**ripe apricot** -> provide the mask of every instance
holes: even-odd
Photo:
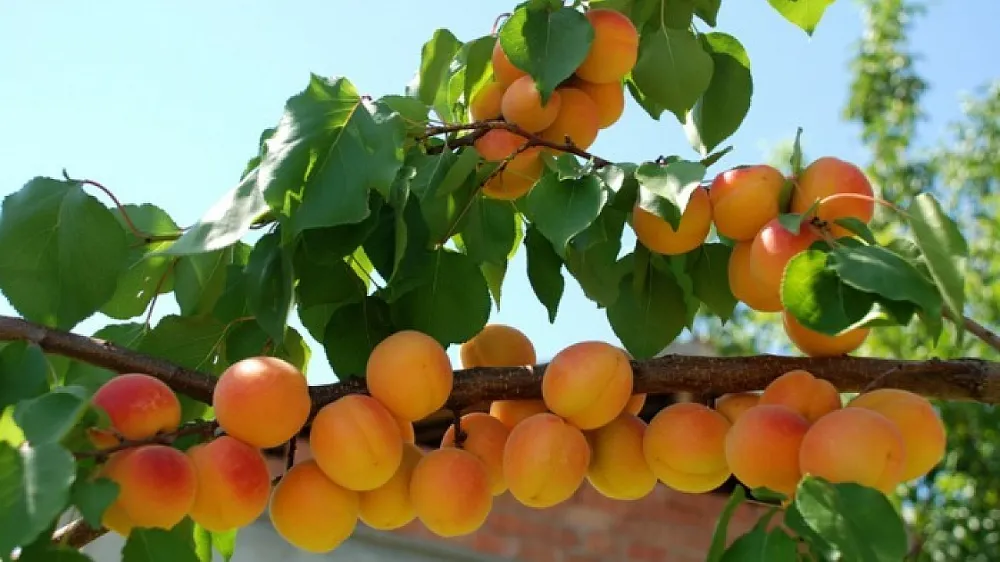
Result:
[[[812,423],[827,414],[842,407],[839,391],[828,380],[817,378],[809,372],[804,370],[793,370],[783,374],[772,381],[766,386],[759,400],[759,404],[779,404],[784,405],[796,411]]]
[[[471,339],[463,343],[460,348],[460,358],[463,368],[484,367],[501,367],[510,366],[533,365],[537,362],[536,351],[531,341],[523,332],[512,326],[501,324],[488,324],[477,334]]]
[[[105,516],[103,524],[126,537],[131,529],[137,527],[170,529],[187,516],[193,506],[197,490],[197,479],[194,466],[189,458],[179,450],[165,445],[149,444],[115,453],[102,469],[103,476],[118,484],[119,492],[110,514]]]
[[[780,300],[781,283],[786,266],[793,257],[809,248],[819,237],[817,233],[807,225],[803,225],[797,235],[787,229],[775,218],[767,223],[756,235],[751,245],[751,272],[758,285],[759,293],[770,302],[776,298]]]
[[[568,346],[557,353],[548,364],[542,378],[542,395],[547,408],[580,429],[594,429],[610,422],[623,411],[632,394],[633,372],[628,358],[621,349],[605,342],[597,341],[585,341]]]
[[[414,468],[410,484],[410,500],[418,518],[431,532],[441,537],[452,537],[470,534],[482,526],[489,514],[493,502],[487,470],[482,461],[470,452],[456,448],[442,448],[427,453]]]
[[[643,439],[643,452],[648,465],[659,480],[672,489],[687,493],[704,493],[719,487],[732,475],[726,461],[724,443],[731,424],[724,416],[702,404],[687,402],[671,404],[656,414],[649,423]]]
[[[494,45],[491,57],[491,63],[495,80],[503,86],[508,86],[518,79],[527,75],[527,72],[520,69],[511,62],[503,50],[498,38]]]
[[[786,406],[771,404],[754,406],[744,411],[733,424],[725,440],[725,457],[733,475],[745,485],[751,488],[763,487],[792,497],[803,474],[799,464],[799,450],[803,439],[810,426],[808,421],[799,413]]]
[[[731,291],[736,298],[752,309],[761,312],[777,312],[783,309],[779,293],[764,290],[762,285],[758,283],[752,268],[752,241],[740,241],[734,245],[728,262],[727,273]]]
[[[474,147],[483,159],[493,162],[499,162],[504,160],[516,152],[516,151],[529,140],[506,129],[492,129],[474,142]]]
[[[488,474],[491,492],[495,497],[500,495],[508,488],[503,478],[503,452],[510,430],[499,420],[489,414],[478,412],[472,412],[461,417],[461,427],[466,439],[461,448],[473,454],[483,462]],[[455,427],[451,424],[444,434],[441,443],[442,448],[455,446]]]
[[[798,178],[791,200],[791,211],[795,213],[805,213],[817,200],[821,201],[815,212],[815,216],[827,222],[833,236],[838,237],[851,235],[850,231],[834,223],[835,219],[851,217],[866,223],[870,222],[874,213],[874,191],[871,183],[861,169],[852,163],[833,157],[826,156],[815,160],[806,167]],[[844,197],[831,197],[839,194],[852,194]]]
[[[747,410],[760,402],[760,395],[755,393],[745,392],[743,393],[735,393],[725,394],[716,399],[715,404],[715,409],[732,423],[735,423],[738,418]]]
[[[638,239],[645,247],[654,252],[666,255],[675,255],[687,253],[699,247],[707,237],[711,227],[712,215],[711,203],[706,189],[698,187],[692,194],[682,215],[676,232],[669,222],[640,207],[638,203],[634,206],[632,225]]]
[[[311,403],[306,378],[296,367],[279,358],[262,356],[249,358],[236,362],[225,370],[218,380],[213,393],[213,406],[217,421],[225,433],[257,448],[275,447],[290,440],[303,428],[311,409]]]
[[[115,432],[111,430],[107,430],[95,427],[85,428],[88,439],[96,449],[106,449],[120,445],[121,441],[117,436]]]
[[[815,331],[805,327],[789,312],[785,311],[782,314],[784,330],[790,341],[805,355],[813,357],[829,357],[848,354],[854,351],[862,345],[870,332],[870,328],[856,328],[844,333],[832,336]]]
[[[423,450],[413,444],[405,444],[403,451],[402,461],[390,480],[374,490],[359,492],[359,518],[370,527],[380,530],[392,530],[397,529],[409,523],[417,516],[410,499],[410,484],[415,467],[424,456]]]
[[[852,482],[877,489],[887,494],[901,482],[905,457],[905,446],[902,434],[896,424],[878,412],[864,408],[844,408],[823,416],[813,424],[802,439],[799,456],[802,473],[823,478],[833,483]]]
[[[861,394],[848,403],[847,407],[864,408],[878,412],[896,424],[901,432],[905,447],[904,467],[900,476],[902,481],[908,481],[926,474],[941,461],[945,453],[947,439],[944,425],[933,405],[924,397],[905,390],[888,388],[881,388]]]
[[[503,474],[511,494],[517,501],[529,507],[542,508],[551,507],[569,499],[576,492],[586,476],[591,456],[591,450],[583,432],[553,413],[539,413],[524,419],[511,431],[504,449],[503,464]]]
[[[583,150],[587,150],[596,140],[599,130],[599,109],[595,101],[580,89],[568,87],[562,87],[557,89],[560,95],[560,107],[554,122],[538,135],[550,142],[558,144],[565,144],[568,138],[573,145]]]
[[[487,82],[471,100],[469,104],[469,109],[471,116],[474,121],[480,121],[500,118],[502,114],[501,109],[501,100],[506,87],[498,81],[493,80]]]
[[[638,416],[645,404],[647,396],[644,392],[641,394],[634,394],[626,404],[624,411],[630,414]]]
[[[638,32],[629,18],[620,12],[609,9],[590,9],[585,14],[593,28],[594,36],[585,59],[576,70],[575,74],[585,80],[596,83],[608,83],[620,81],[631,71],[637,60],[639,40]]]
[[[714,178],[709,190],[716,229],[720,234],[736,241],[750,241],[770,221],[778,217],[780,195],[785,179],[780,170],[765,164],[742,166],[721,172]]]
[[[178,398],[164,382],[145,374],[122,374],[111,379],[98,388],[92,397],[92,403],[107,414],[111,423],[111,428],[127,439],[136,440],[150,437],[159,432],[171,432],[179,427],[181,416],[181,408]],[[110,440],[100,440],[105,444],[109,444]]]
[[[194,466],[197,479],[197,493],[189,514],[194,521],[209,531],[221,532],[249,525],[266,510],[271,491],[270,473],[264,458],[259,450],[226,434],[210,442],[193,446],[186,452]]]
[[[532,76],[525,75],[511,83],[503,94],[501,106],[504,119],[532,133],[538,133],[552,125],[558,116],[561,104],[561,93],[557,90],[552,92],[547,101],[543,104],[540,92]]]
[[[324,473],[337,484],[353,491],[365,491],[377,488],[386,483],[396,471],[401,461],[403,450],[403,442],[397,422],[385,407],[375,398],[359,394],[350,394],[324,406],[320,409],[313,421],[310,434],[310,447],[315,460]]]
[[[427,334],[412,330],[403,330],[390,335],[376,346],[369,357],[366,368],[366,379],[370,394],[395,416],[411,422],[422,419],[443,407],[452,390],[453,382],[452,366],[445,350],[439,342]]]
[[[357,492],[345,489],[329,479],[313,459],[295,464],[282,478],[273,490],[269,507],[269,517],[277,533],[291,545],[310,553],[325,553],[333,550],[344,542],[353,532],[357,524],[359,508],[359,500]]]
[[[513,201],[528,193],[541,177],[544,170],[544,163],[541,158],[542,147],[533,147],[523,151],[510,160],[499,174],[492,176],[483,186],[482,191],[484,196],[494,199]]]
[[[543,400],[499,400],[491,403],[489,414],[501,421],[508,429],[512,429],[523,420],[538,413],[548,413],[549,411]]]
[[[591,458],[587,474],[588,481],[599,493],[611,499],[628,500],[640,499],[651,493],[657,482],[657,477],[649,466],[643,451],[643,439],[648,425],[633,414],[623,413],[608,424],[585,434],[591,449]]]
[[[624,85],[620,82],[613,82],[600,84],[589,82],[578,77],[570,79],[569,85],[584,92],[596,103],[598,110],[598,125],[600,129],[606,129],[618,121],[623,114],[625,105]]]

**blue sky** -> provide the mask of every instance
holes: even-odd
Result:
[[[0,195],[8,195],[36,175],[58,176],[65,166],[73,176],[99,180],[126,202],[152,202],[167,210],[179,225],[189,225],[238,179],[247,159],[253,154],[260,130],[276,123],[286,99],[303,88],[310,73],[347,76],[361,91],[374,96],[401,92],[419,64],[420,48],[436,28],[447,27],[464,41],[489,32],[496,15],[510,9],[515,1],[396,0],[373,3],[302,0],[287,2],[185,1],[146,3],[107,0],[98,3],[5,2],[0,14],[0,120],[7,133],[0,138]],[[848,62],[862,27],[857,3],[847,0],[835,1],[812,39],[780,17],[765,1],[724,0],[717,29],[738,36],[750,54],[755,85],[752,108],[741,130],[727,142],[736,149],[718,165],[724,167],[765,159],[769,148],[791,137],[798,125],[805,128],[806,151],[813,157],[827,154],[865,162],[856,127],[843,123],[840,115],[848,93]],[[997,0],[931,1],[929,16],[920,19],[913,38],[923,56],[918,69],[933,85],[925,100],[932,119],[923,129],[929,139],[937,138],[948,121],[959,116],[959,95],[1000,74],[995,54],[1000,48],[994,25],[1000,16]],[[542,359],[575,342],[594,339],[618,343],[603,311],[584,298],[575,282],[569,279],[557,322],[550,326],[526,279],[523,248],[509,267],[501,309],[490,320],[515,325],[530,335]],[[622,120],[600,136],[591,151],[609,159],[639,161],[666,153],[694,157],[679,124],[668,114],[655,123],[631,101]],[[315,345],[308,376],[313,384],[331,381],[321,346]],[[91,333],[108,321],[99,315],[79,325],[77,332]],[[154,318],[177,311],[170,299],[159,303]],[[0,314],[17,314],[1,298]],[[458,366],[457,345],[448,351]]]

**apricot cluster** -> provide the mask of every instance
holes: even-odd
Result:
[[[623,80],[637,61],[639,34],[630,19],[618,11],[607,9],[590,9],[585,14],[595,34],[586,57],[570,78],[564,81],[544,100],[536,82],[527,72],[513,64],[497,39],[491,56],[492,79],[470,100],[469,109],[473,121],[501,119],[552,145],[571,145],[584,151],[594,143],[600,130],[610,127],[620,119],[625,105]],[[476,140],[474,145],[481,157],[488,161],[501,163],[503,170],[489,179],[482,189],[484,195],[495,199],[512,200],[520,198],[530,190],[542,175],[544,165],[541,157],[544,149],[555,155],[561,151],[546,146],[534,145],[524,136],[503,128],[493,128]]]

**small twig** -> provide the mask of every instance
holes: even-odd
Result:
[[[948,308],[942,309],[942,315],[954,323],[961,323],[962,327],[967,330],[996,351],[1000,351],[1000,336],[990,330],[977,322],[967,317],[956,314]]]
[[[295,459],[297,446],[297,442],[296,437],[291,438],[286,445],[286,458],[285,471],[286,473],[291,470],[295,463]]]
[[[56,530],[52,538],[53,543],[78,549],[92,542],[107,533],[108,529],[103,527],[97,528],[92,527],[82,518],[74,520],[62,527]]]
[[[512,13],[506,12],[498,15],[495,19],[492,26],[490,34],[491,35],[495,36],[499,30],[501,22],[505,19],[511,17]]]
[[[156,284],[153,292],[153,296],[148,307],[144,323],[147,328],[149,327],[152,315],[163,285],[168,277],[172,274],[180,258],[174,258],[165,272],[161,276]]]
[[[463,448],[463,447],[468,435],[463,429],[461,425],[461,410],[458,408],[452,409],[454,430],[454,445],[458,448]]]
[[[177,438],[194,435],[209,436],[213,434],[218,426],[217,421],[198,420],[182,426],[173,432],[165,433],[160,433],[147,438],[135,440],[126,440],[115,446],[96,450],[74,452],[75,458],[80,459],[96,458],[101,461],[116,452],[151,444],[160,444],[171,445]]]
[[[887,370],[872,381],[861,390],[861,393],[865,393],[882,387],[883,383],[893,374],[897,372],[899,368],[894,366]]]
[[[97,188],[103,192],[112,200],[120,214],[127,227],[135,237],[139,239],[145,244],[156,242],[177,240],[181,235],[181,233],[176,233],[165,235],[154,235],[143,231],[137,227],[125,210],[124,206],[112,191],[97,181],[87,179],[83,180],[74,180],[69,177],[67,172],[63,169],[63,176],[69,181],[78,181],[82,185],[89,185]]]

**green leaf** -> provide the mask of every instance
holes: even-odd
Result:
[[[193,531],[194,550],[199,562],[212,562],[213,556],[211,541],[211,532],[195,523]]]
[[[721,0],[694,0],[695,4],[695,14],[711,27],[715,27],[717,24],[717,18],[721,5]]]
[[[563,261],[555,251],[552,245],[538,229],[535,225],[530,225],[527,229],[525,235],[527,274],[529,282],[537,298],[547,310],[550,323],[554,323],[565,284],[562,272]]]
[[[359,302],[366,293],[365,284],[352,267],[342,258],[328,261],[317,259],[314,250],[319,251],[323,249],[308,245],[304,239],[297,249],[294,260],[295,275],[298,279],[296,293],[299,306],[306,309],[322,305],[338,305],[350,302]]]
[[[21,428],[28,441],[35,445],[60,442],[73,428],[80,419],[88,407],[86,390],[80,387],[56,387],[46,394],[19,402],[14,411],[14,419]]]
[[[586,176],[576,180],[567,180],[561,181],[550,171],[545,173],[525,198],[525,215],[552,244],[558,255],[565,256],[567,245],[570,239],[591,224],[599,215],[608,198],[599,179],[593,176]]]
[[[781,14],[787,20],[801,28],[811,37],[822,18],[827,7],[833,4],[834,0],[768,0],[771,6]]]
[[[663,110],[670,110],[682,124],[685,120],[685,115],[709,87],[714,70],[713,57],[706,52],[698,38],[690,30],[669,28],[664,23],[658,30],[643,32],[640,42],[637,61],[629,79],[629,88],[636,100],[654,119],[659,119]]]
[[[30,544],[41,533],[49,527],[66,507],[69,501],[70,490],[75,478],[75,462],[71,453],[56,443],[47,443],[35,446],[23,445],[19,449],[0,441],[0,551],[4,556],[18,546]]]
[[[890,299],[911,302],[919,306],[930,315],[939,315],[941,307],[941,296],[933,285],[911,262],[883,247],[873,246],[852,247],[840,244],[833,252],[831,266],[845,283],[860,290],[878,294]]]
[[[728,526],[736,509],[746,500],[746,495],[742,486],[736,486],[731,494],[718,518],[713,534],[711,545],[705,562],[719,562],[726,548]]]
[[[817,250],[806,250],[793,257],[786,266],[781,285],[781,298],[784,308],[805,327],[827,335],[835,335],[856,325],[870,310],[874,302],[874,296],[843,283],[834,268],[829,266],[830,258],[828,254]]]
[[[505,263],[515,243],[517,235],[515,210],[511,202],[491,199],[477,193],[472,202],[460,233],[465,247],[465,253],[474,261],[478,263],[489,262],[495,264]]]
[[[119,493],[119,484],[107,478],[85,479],[78,478],[73,484],[71,491],[71,502],[80,512],[86,522],[95,529],[101,527],[103,515],[109,506],[116,500]]]
[[[761,526],[755,526],[752,530],[734,540],[721,557],[720,562],[799,562],[798,546],[794,538],[781,528],[776,528],[769,530]]]
[[[694,295],[725,323],[730,319],[738,301],[732,293],[729,285],[728,270],[729,259],[733,249],[725,244],[717,243],[705,243],[688,258],[693,261],[689,273],[692,279]]]
[[[675,229],[679,228],[680,217],[686,208],[690,197],[699,186],[706,172],[706,167],[696,162],[679,160],[663,166],[652,162],[642,164],[636,171],[634,175],[639,184],[639,201],[640,207],[666,221]]]
[[[122,549],[122,562],[199,562],[192,543],[175,533],[164,529],[144,528],[136,528],[131,531]]]
[[[449,68],[462,43],[451,31],[442,28],[435,31],[431,39],[424,44],[421,51],[421,58],[419,76],[418,98],[425,104],[429,106],[434,104],[442,88],[446,86]]]
[[[500,305],[502,293],[502,285],[505,278],[508,266],[508,262],[505,258],[501,263],[483,262],[480,265],[480,269],[489,289],[492,298],[497,310],[500,310]]]
[[[476,167],[480,161],[480,156],[474,147],[466,147],[459,153],[454,163],[448,170],[441,181],[434,190],[434,195],[438,197],[450,194],[464,185],[471,174],[475,172]]]
[[[10,303],[25,319],[63,330],[69,330],[99,310],[114,294],[128,251],[125,232],[114,213],[85,191],[80,183],[37,177],[16,192],[5,197],[0,208],[0,290]]]
[[[537,8],[522,3],[502,26],[498,36],[502,49],[514,66],[528,73],[536,83],[544,104],[546,103],[557,86],[572,75],[585,59],[594,37],[593,27],[582,13],[567,6],[553,9],[549,6]]]
[[[797,213],[784,213],[778,215],[778,221],[784,229],[790,232],[791,234],[796,235],[800,234],[805,215]]]
[[[208,253],[198,254],[183,257],[179,260],[175,269],[175,294],[181,313],[186,316],[197,316],[211,313],[226,287],[227,266],[233,262],[233,248],[230,247]]]
[[[170,246],[172,242],[164,241],[145,244],[126,228],[129,249],[122,267],[123,272],[118,281],[116,290],[110,300],[101,307],[100,312],[112,318],[123,320],[132,318],[142,314],[156,295],[173,291],[173,276],[171,270],[172,259],[157,252]],[[166,235],[179,232],[179,228],[165,211],[151,204],[125,205],[124,209],[132,223],[143,233],[153,235]],[[124,225],[124,216],[118,213],[119,220]]]
[[[65,384],[84,388],[88,395],[92,395],[99,387],[116,375],[112,371],[80,361],[72,361],[68,366],[64,379]],[[94,333],[92,337],[130,349],[137,349],[148,331],[146,325],[142,323],[108,324]]]
[[[687,322],[687,306],[685,302],[683,290],[672,276],[657,268],[649,267],[645,273],[647,277],[641,293],[633,289],[634,273],[630,272],[621,279],[618,299],[607,308],[607,316],[614,332],[629,353],[639,360],[651,358],[662,351],[681,333]]]
[[[0,410],[24,400],[40,395],[48,390],[48,364],[41,348],[36,345],[25,342],[11,342],[0,349]]]
[[[467,105],[492,77],[491,61],[492,53],[496,40],[493,35],[486,35],[465,43],[459,53],[459,58],[465,65],[463,83],[463,95]]]
[[[335,308],[329,319],[322,340],[328,361],[335,374],[341,380],[353,377],[364,377],[368,357],[377,344],[396,331],[392,323],[389,305],[382,299],[373,296]]]
[[[418,135],[424,132],[429,121],[429,107],[418,99],[410,96],[396,95],[385,95],[374,102],[376,119],[390,119],[395,112],[405,124],[406,133],[410,135]]]
[[[170,255],[189,255],[217,251],[233,245],[249,232],[255,221],[270,210],[259,185],[260,169],[255,169],[241,179],[239,183],[224,195],[205,212],[196,224],[186,231],[180,238],[159,253]]]
[[[165,359],[184,367],[211,373],[220,374],[224,367],[221,360],[222,346],[228,327],[211,317],[194,318],[175,315],[168,315],[163,317],[141,342],[138,351]]]
[[[907,209],[908,222],[913,232],[914,240],[924,256],[928,268],[946,304],[957,316],[964,315],[965,294],[964,271],[969,252],[968,245],[957,226],[943,211],[938,203],[931,195],[925,193],[917,196]]]
[[[201,562],[214,562],[213,549],[219,553],[225,562],[229,562],[234,554],[238,529],[220,532],[212,532],[197,524],[194,524],[193,536],[196,555]]]
[[[290,253],[281,246],[281,231],[276,231],[262,237],[257,243],[250,255],[246,268],[246,286],[249,308],[252,314],[270,337],[277,342],[283,341],[289,312],[292,307],[294,275]]]
[[[686,117],[685,128],[690,144],[703,155],[707,155],[726,139],[736,132],[749,111],[753,90],[753,82],[748,54],[738,39],[726,33],[714,32],[702,36],[713,62],[713,70],[710,83]]]
[[[867,224],[854,217],[844,217],[842,218],[835,219],[835,223],[861,238],[863,240],[870,245],[874,245],[877,243],[874,235]]]
[[[229,562],[232,558],[235,552],[236,542],[239,529],[232,529],[232,530],[220,532],[211,532],[211,544],[222,557],[225,562]]]
[[[24,549],[16,562],[95,562],[91,557],[73,548],[50,544],[45,544],[36,542],[31,548]]]

